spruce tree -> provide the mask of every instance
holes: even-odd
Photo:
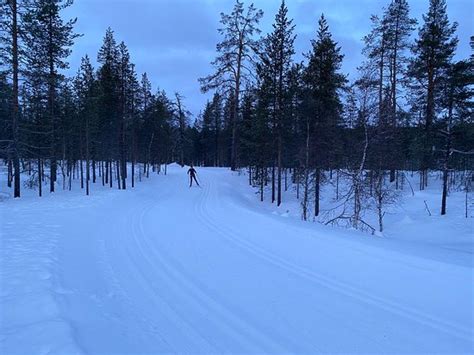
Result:
[[[289,130],[288,116],[287,115],[289,104],[288,88],[290,71],[292,63],[292,58],[294,54],[294,41],[296,36],[293,34],[294,30],[294,26],[288,18],[288,10],[283,0],[275,17],[275,21],[273,25],[273,32],[268,35],[265,41],[264,61],[263,65],[269,66],[271,87],[271,100],[276,156],[275,160],[277,169],[277,205],[279,206],[282,201],[282,181],[284,134]]]
[[[102,148],[103,158],[106,162],[106,179],[110,186],[113,187],[113,162],[119,159],[119,148],[117,145],[117,137],[119,137],[120,122],[121,118],[119,109],[120,101],[119,64],[119,53],[112,29],[108,28],[105,35],[103,43],[98,53],[97,61],[100,65],[97,75],[98,79],[98,85],[99,129],[100,135],[99,139],[102,143]],[[118,188],[122,184],[118,181]]]
[[[89,195],[91,152],[95,151],[94,147],[96,139],[97,125],[97,83],[92,65],[88,56],[87,55],[82,58],[80,68],[74,82],[75,93],[77,101],[77,108],[78,118],[80,121],[80,127],[79,131],[81,136],[79,141],[84,142],[84,156],[86,163],[86,194]]]
[[[337,159],[336,151],[338,133],[338,127],[342,122],[342,105],[339,92],[345,87],[346,79],[340,72],[343,56],[340,48],[332,38],[326,19],[323,14],[318,21],[319,26],[316,40],[312,40],[312,50],[308,55],[308,64],[304,74],[305,88],[306,110],[305,114],[309,117],[309,136],[311,152],[311,158],[315,171],[314,175],[315,197],[314,215],[318,217],[320,210],[319,202],[320,198],[321,170]]]
[[[457,137],[463,137],[456,131],[456,127],[460,127],[468,132],[473,133],[472,122],[468,122],[472,119],[474,105],[473,101],[474,95],[473,82],[474,84],[474,63],[468,59],[451,64],[447,72],[447,76],[442,89],[443,94],[440,104],[444,109],[444,113],[442,119],[440,134],[444,137],[444,146],[440,149],[443,154],[443,163],[441,168],[443,172],[443,185],[441,203],[441,215],[445,215],[447,211],[448,181],[449,173],[453,156],[460,155],[473,155],[472,145],[467,147],[469,150],[463,150],[462,144]]]

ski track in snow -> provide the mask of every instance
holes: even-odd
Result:
[[[446,332],[462,339],[471,340],[472,329],[459,326],[453,323],[419,312],[415,309],[410,308],[398,303],[392,302],[370,294],[363,291],[362,289],[353,287],[345,283],[330,279],[307,269],[294,264],[274,254],[270,253],[250,242],[243,240],[231,229],[220,226],[216,220],[212,218],[209,209],[201,207],[199,216],[205,223],[223,237],[231,241],[240,247],[280,268],[290,271],[296,275],[350,297],[394,313],[419,322],[423,324]]]
[[[405,254],[353,238],[347,239],[354,232],[338,231],[328,238],[334,229],[277,218],[250,208],[240,198],[242,191],[229,184],[230,179],[241,179],[222,169],[199,169],[201,188],[187,189],[185,170],[172,165],[167,176],[155,177],[139,185],[135,191],[105,192],[89,197],[63,195],[44,200],[7,201],[2,220],[0,286],[0,354],[91,353],[368,353],[469,353],[473,351],[472,268]]]

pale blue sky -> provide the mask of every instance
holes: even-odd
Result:
[[[220,12],[229,12],[235,0],[75,0],[75,2],[65,13],[65,18],[78,17],[76,30],[84,35],[77,39],[70,61],[71,65],[70,74],[75,73],[81,57],[87,53],[94,61],[107,27],[113,27],[117,41],[125,40],[139,73],[147,72],[155,90],[158,86],[171,94],[177,90],[186,97],[186,106],[196,115],[201,110],[208,96],[200,93],[197,79],[210,73],[212,69],[209,64],[215,54],[215,46],[219,39],[217,32],[219,26]],[[339,43],[345,56],[343,68],[344,73],[352,74],[361,61],[362,37],[369,31],[370,25],[369,19],[371,14],[379,14],[389,0],[286,0],[290,16],[295,20],[297,37],[296,43],[297,59],[302,60],[301,53],[309,51],[311,39],[315,36],[318,17],[323,13],[327,18],[334,37]],[[459,22],[458,36],[460,40],[458,51],[459,59],[470,55],[469,36],[474,35],[473,22],[474,2],[470,0],[448,0],[448,11],[450,20]],[[252,2],[265,13],[260,26],[264,33],[270,31],[274,17],[281,0],[256,0]],[[421,21],[421,16],[428,9],[428,0],[410,0],[412,15]]]

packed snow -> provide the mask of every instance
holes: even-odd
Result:
[[[0,354],[209,353],[473,353],[474,286],[473,259],[473,219],[463,217],[463,194],[450,195],[448,215],[442,217],[435,211],[440,198],[438,186],[406,197],[386,218],[386,231],[380,236],[300,220],[299,206],[291,189],[285,194],[284,204],[278,208],[268,202],[262,204],[244,176],[219,168],[197,168],[201,187],[188,187],[186,168],[170,165],[166,174],[154,175],[125,192],[94,184],[91,196],[86,197],[82,190],[62,191],[39,198],[26,189],[22,199],[12,199],[3,180],[1,186],[0,287]],[[424,200],[432,207],[433,216],[427,216]]]

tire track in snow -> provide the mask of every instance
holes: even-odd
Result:
[[[218,224],[217,220],[212,215],[207,204],[209,200],[210,193],[208,193],[200,211],[200,216],[206,224],[226,239],[243,249],[260,258],[287,271],[339,293],[349,297],[357,299],[362,302],[414,321],[424,325],[451,335],[460,339],[472,342],[472,330],[459,325],[419,311],[396,302],[391,301],[366,292],[359,288],[350,285],[344,282],[338,281],[325,276],[289,261],[247,240],[243,240],[239,235],[229,228]]]

